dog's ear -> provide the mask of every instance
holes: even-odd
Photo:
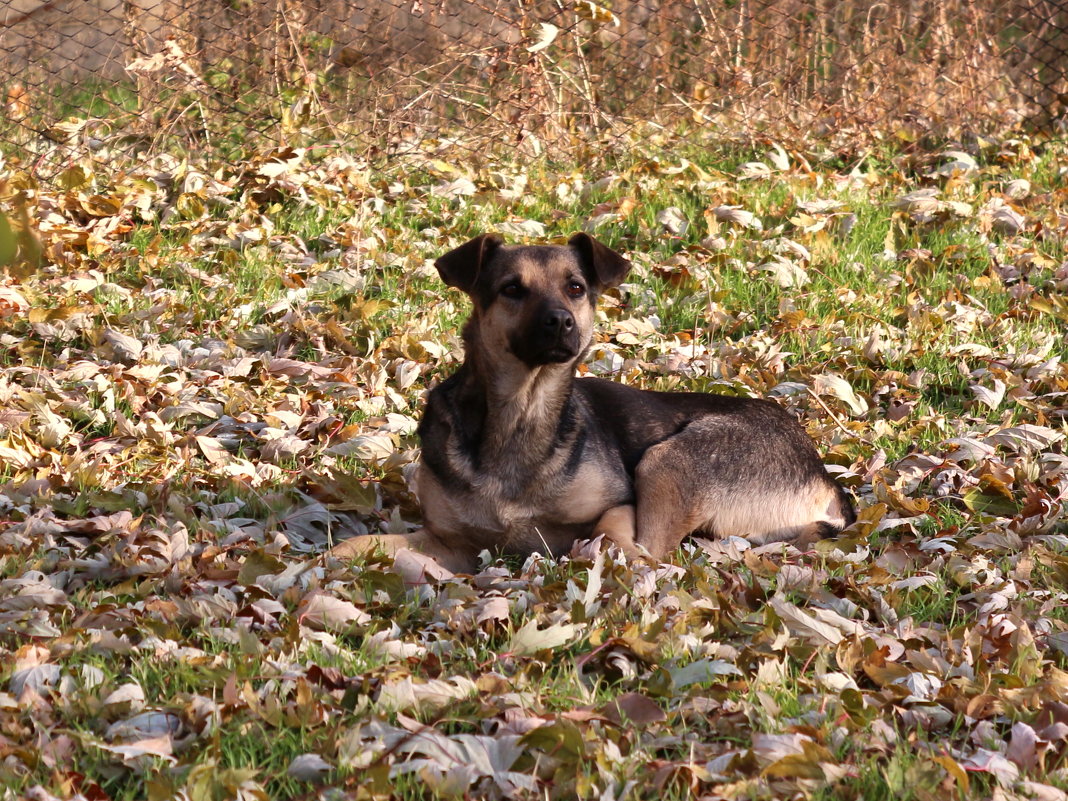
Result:
[[[483,234],[443,255],[435,261],[435,266],[446,285],[457,288],[470,294],[477,283],[483,265],[488,261],[499,246],[504,242],[498,234]]]
[[[631,268],[630,262],[622,256],[585,233],[578,233],[569,238],[568,245],[578,253],[582,261],[587,277],[597,284],[597,289],[599,293],[607,288],[618,286]]]

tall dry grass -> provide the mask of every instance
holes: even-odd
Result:
[[[748,132],[806,133],[884,131],[895,126],[1001,128],[1025,119],[1045,124],[1064,115],[1068,86],[1068,7],[1058,0],[658,0],[614,3],[614,9],[562,0],[196,0],[154,3],[150,19],[143,12],[144,0],[124,5],[125,63],[134,67],[122,80],[132,87],[136,102],[115,108],[125,119],[110,124],[149,150],[173,135],[212,142],[241,120],[240,135],[286,143],[326,137],[379,152],[424,146],[429,138],[462,135],[473,147],[584,148],[595,142],[626,142],[636,131],[691,126]],[[69,70],[52,71],[52,83],[76,81]],[[31,98],[49,96],[40,77]],[[17,68],[8,86],[20,86]]]

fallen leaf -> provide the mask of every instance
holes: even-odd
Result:
[[[325,781],[326,777],[334,768],[319,755],[312,753],[305,753],[292,759],[287,770],[287,775],[298,781],[313,782]]]
[[[350,602],[317,591],[306,596],[298,609],[301,621],[314,628],[327,629],[337,628],[346,629],[353,625],[364,625],[371,621],[370,615]]]
[[[534,655],[542,651],[551,650],[572,642],[581,630],[579,626],[568,624],[553,624],[542,629],[538,628],[536,619],[531,619],[515,633],[504,650],[516,656]]]

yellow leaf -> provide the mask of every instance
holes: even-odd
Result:
[[[33,232],[28,212],[24,204],[17,204],[15,209],[18,219],[17,225],[12,225],[12,221],[3,215],[0,215],[0,268],[6,267],[9,274],[16,278],[24,278],[30,275],[36,270],[42,255],[41,244]]]
[[[577,15],[592,22],[604,24],[607,23],[615,27],[620,26],[620,20],[612,11],[589,0],[579,0],[575,4],[575,10]]]
[[[897,512],[910,516],[915,516],[928,512],[931,503],[925,498],[912,498],[893,488],[877,477],[871,484],[877,499]]]
[[[186,219],[198,219],[204,216],[207,210],[205,203],[199,196],[193,193],[184,193],[178,196],[175,206],[177,210],[182,217]]]
[[[73,190],[78,189],[88,184],[91,176],[85,169],[78,165],[73,165],[60,173],[58,177],[59,181],[59,185],[68,190]]]
[[[932,760],[942,766],[953,778],[956,782],[961,792],[966,796],[969,792],[970,782],[968,775],[958,762],[948,755],[934,756]]]
[[[93,195],[87,198],[81,199],[80,205],[85,212],[93,216],[102,217],[114,216],[120,213],[122,206],[122,202],[118,198],[99,195]]]

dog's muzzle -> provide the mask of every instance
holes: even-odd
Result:
[[[521,359],[531,366],[546,364],[567,362],[577,356],[581,347],[576,320],[569,310],[561,308],[543,309],[526,329],[526,335],[512,342],[512,350]]]
[[[567,309],[551,309],[546,312],[543,321],[543,325],[546,331],[559,337],[573,330],[575,326],[575,321],[573,316]]]

